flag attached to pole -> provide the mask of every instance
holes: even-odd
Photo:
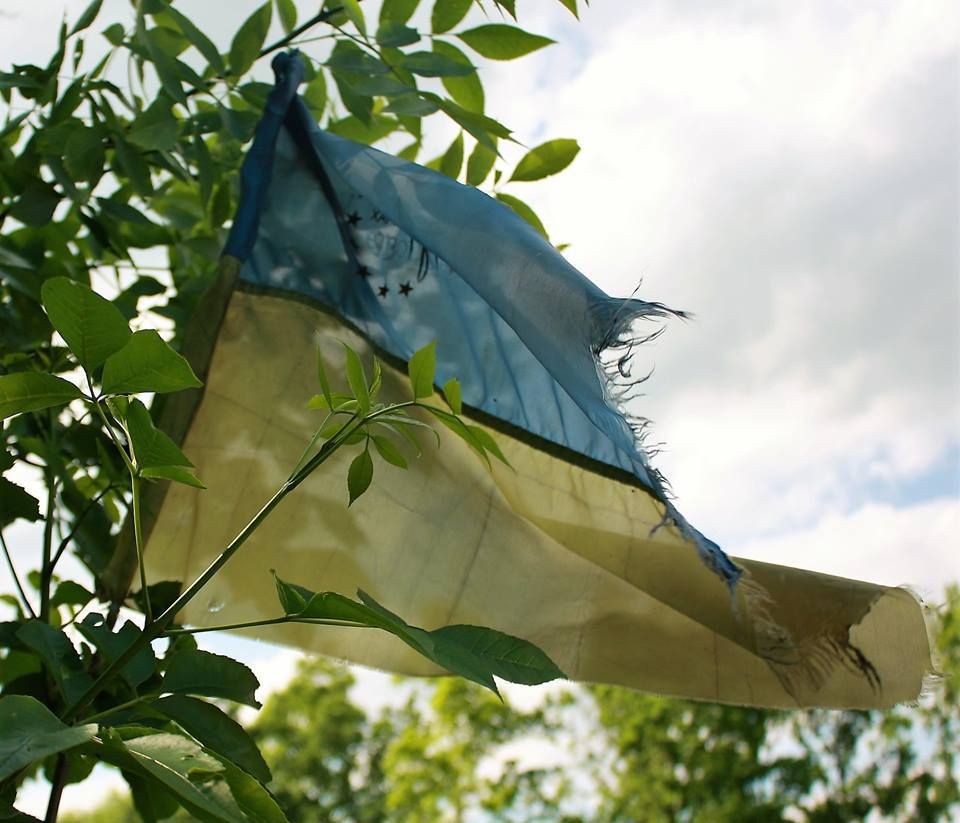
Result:
[[[303,71],[296,55],[280,55],[273,64],[278,77],[242,172],[243,195],[216,284],[193,320],[183,348],[206,385],[167,404],[160,422],[182,444],[209,489],[159,488],[151,504],[147,561],[151,579],[192,580],[284,481],[319,421],[308,408],[317,349],[333,371],[342,360],[342,343],[384,362],[383,395],[404,398],[406,361],[421,346],[436,340],[438,384],[455,377],[461,381],[464,415],[495,438],[511,465],[486,467],[452,434],[404,471],[385,467],[363,499],[348,509],[343,479],[351,455],[338,455],[276,510],[181,617],[197,626],[260,620],[280,613],[270,571],[315,590],[366,591],[411,622],[430,629],[454,623],[485,625],[536,643],[574,680],[617,684],[671,695],[757,706],[880,707],[915,698],[932,664],[922,608],[908,591],[729,557],[682,518],[641,448],[642,424],[623,409],[621,375],[643,323],[673,313],[661,304],[607,297],[506,206],[441,174],[320,130],[295,92]],[[434,674],[439,670],[391,635],[338,628],[288,624],[259,630],[264,638],[405,674]]]

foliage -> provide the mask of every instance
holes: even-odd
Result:
[[[429,683],[411,679],[395,679],[397,705],[377,711],[363,709],[348,668],[319,660],[304,660],[288,686],[271,696],[248,730],[261,747],[272,774],[271,788],[290,819],[310,823],[331,820],[347,823],[432,823],[463,820],[532,821],[719,821],[936,821],[952,819],[960,809],[960,765],[957,754],[960,708],[955,698],[960,680],[960,588],[950,588],[939,637],[943,675],[942,690],[921,705],[884,712],[807,711],[788,713],[707,704],[642,694],[614,687],[583,688],[569,685],[533,710],[513,710],[476,685],[453,677]],[[115,799],[116,819],[124,819]]]
[[[406,136],[403,157],[416,158],[425,142],[425,120],[433,115],[454,122],[459,134],[438,165],[448,175],[499,191],[500,182],[532,180],[561,171],[576,154],[573,140],[530,151],[510,174],[498,167],[497,143],[512,139],[509,129],[487,114],[482,82],[468,52],[497,59],[517,58],[552,42],[515,26],[514,2],[495,2],[514,21],[476,26],[463,22],[474,3],[459,0],[419,11],[417,0],[385,0],[376,21],[354,0],[325,4],[302,22],[294,0],[267,2],[238,24],[229,43],[217,44],[168,0],[140,0],[120,21],[101,20],[101,0],[93,0],[77,19],[60,25],[55,53],[45,65],[16,65],[0,73],[0,95],[6,105],[0,137],[0,472],[0,530],[20,520],[40,523],[35,569],[16,569],[2,530],[0,544],[17,591],[2,596],[14,619],[0,625],[2,659],[0,817],[8,818],[22,781],[42,769],[53,785],[46,819],[55,821],[63,785],[83,779],[98,760],[119,768],[129,782],[135,806],[144,820],[163,819],[182,807],[198,820],[279,821],[286,817],[266,788],[270,773],[251,738],[214,699],[256,706],[256,678],[242,663],[196,650],[189,627],[177,625],[177,615],[280,502],[342,447],[356,450],[346,481],[351,504],[371,486],[379,459],[403,468],[415,408],[463,438],[484,461],[503,458],[494,442],[461,419],[458,383],[443,387],[448,407],[433,402],[435,352],[428,346],[410,362],[411,400],[385,404],[379,396],[380,366],[345,351],[345,388],[319,370],[320,391],[311,404],[322,420],[288,479],[204,574],[192,581],[148,581],[143,565],[142,498],[146,486],[159,480],[204,487],[188,457],[155,422],[164,397],[202,385],[177,348],[197,301],[215,279],[227,224],[239,200],[239,165],[271,86],[257,80],[270,54],[298,44],[309,64],[304,98],[321,124],[334,133],[370,143]],[[273,621],[362,626],[390,631],[440,665],[496,690],[494,677],[540,683],[562,674],[544,654],[524,641],[478,627],[414,628],[364,594],[314,593],[278,579],[281,614]],[[93,585],[57,576],[58,565],[69,554],[87,568]],[[529,207],[514,197],[510,204],[542,229]],[[284,33],[269,41],[276,20]],[[149,408],[138,395],[157,396]]]

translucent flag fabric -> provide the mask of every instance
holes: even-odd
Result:
[[[372,489],[348,510],[345,477],[351,453],[339,454],[286,500],[185,614],[194,625],[217,625],[279,615],[270,571],[313,590],[366,591],[411,622],[431,629],[454,622],[486,625],[535,642],[575,680],[620,684],[666,694],[757,706],[878,707],[916,698],[932,665],[923,611],[910,592],[729,557],[682,518],[642,449],[644,421],[630,417],[625,396],[631,348],[650,333],[649,322],[672,314],[661,304],[607,297],[507,206],[433,171],[319,130],[295,92],[302,70],[293,54],[275,60],[278,79],[243,170],[243,198],[227,247],[220,279],[192,324],[185,348],[206,388],[168,404],[162,423],[183,445],[209,489],[162,488],[153,496],[147,557],[151,578],[189,580],[198,574],[283,482],[320,421],[306,403],[317,390],[313,378],[318,347],[332,374],[342,362],[342,343],[384,362],[384,398],[406,399],[405,361],[421,346],[436,340],[438,385],[455,376],[461,381],[465,415],[495,438],[512,465],[487,467],[458,439],[442,430],[439,450],[428,444],[408,469],[378,468]],[[259,628],[261,637],[408,675],[439,672],[397,639],[382,633],[301,625]]]

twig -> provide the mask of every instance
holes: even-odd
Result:
[[[26,610],[34,620],[38,616],[30,604],[13,563],[12,557],[1,529],[0,531],[0,542],[11,576],[18,591],[23,605]]]
[[[323,10],[300,26],[296,28],[282,38],[270,45],[263,48],[257,57],[263,57],[272,52],[283,48],[287,46],[300,35],[319,23],[325,22],[336,14],[344,9],[338,6],[334,8]]]

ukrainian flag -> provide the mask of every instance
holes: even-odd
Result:
[[[348,510],[344,479],[351,454],[339,454],[286,500],[182,616],[197,627],[274,617],[279,611],[270,570],[313,590],[367,591],[410,622],[431,629],[453,623],[486,625],[540,645],[573,680],[616,684],[671,695],[753,706],[881,707],[916,698],[932,665],[924,616],[917,600],[906,591],[729,557],[682,518],[641,448],[643,426],[623,409],[623,372],[645,324],[672,313],[661,304],[611,298],[598,289],[507,207],[436,172],[319,130],[295,92],[303,71],[295,54],[275,60],[276,83],[243,170],[243,197],[224,256],[221,275],[188,331],[185,351],[206,386],[167,405],[161,421],[195,463],[208,491],[175,484],[153,495],[147,556],[151,579],[194,579],[284,481],[319,421],[308,408],[318,347],[331,372],[342,363],[342,343],[384,362],[383,399],[407,399],[406,362],[415,350],[436,340],[438,383],[460,378],[465,416],[494,437],[512,466],[485,467],[461,440],[447,433],[405,472],[385,466],[366,495]],[[288,623],[258,630],[264,638],[402,674],[427,675],[440,671],[390,634]]]

